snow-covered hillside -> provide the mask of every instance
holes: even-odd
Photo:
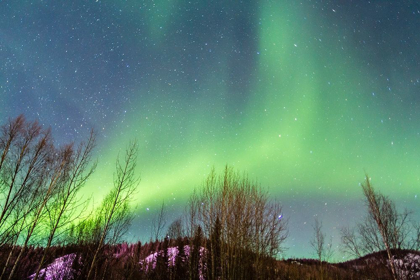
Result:
[[[147,265],[145,266],[147,270],[150,263],[154,269],[156,265],[157,255],[158,257],[158,252],[152,253],[139,263]],[[168,261],[169,265],[171,266],[175,265],[175,259],[179,252],[177,247],[171,247],[167,249]],[[185,256],[186,256],[186,260],[188,260],[190,253],[190,246],[185,244],[184,248]],[[205,248],[201,247],[200,250],[200,258],[205,252]],[[159,253],[163,253],[163,251],[160,251]]]
[[[40,271],[39,279],[52,280],[69,280],[74,279],[74,275],[77,273],[71,268],[76,257],[75,253],[60,257],[56,259],[50,264],[45,268]],[[35,273],[28,278],[31,280],[35,278]]]
[[[43,279],[44,275],[46,280],[69,280],[73,279],[76,272],[72,267],[74,260],[75,262],[76,254],[72,253],[55,259],[52,263],[48,265],[40,271],[39,279]],[[150,264],[152,269],[156,268],[156,263],[158,255],[157,251],[148,256],[143,260],[140,261],[140,263],[146,270],[150,268]],[[168,250],[168,262],[169,266],[174,266],[176,258],[179,252],[177,247],[169,247]],[[205,253],[205,248],[201,247],[200,250],[200,265],[199,263],[200,270],[200,279],[204,280],[204,277],[202,273],[202,269],[205,263],[202,261],[202,257]],[[184,246],[185,258],[183,261],[188,261],[190,253],[190,248],[189,244]],[[33,280],[35,277],[35,272],[27,279]],[[159,253],[164,253],[161,250]]]
[[[46,280],[61,280],[74,279],[77,272],[71,267],[76,258],[76,254],[72,254],[68,254],[56,259],[50,264],[40,271],[40,278],[45,277]],[[411,251],[407,251],[399,254],[404,257],[396,257],[394,260],[397,270],[397,272],[401,280],[416,279],[420,279],[420,252]],[[380,266],[384,267],[386,262],[383,255],[381,257],[381,253],[375,253],[359,259],[349,261],[346,269],[349,269],[358,271],[371,268],[379,265]],[[161,251],[152,253],[139,262],[142,268],[146,270],[155,269],[159,253],[162,256],[164,251]],[[176,257],[179,253],[177,247],[169,247],[167,253],[169,266],[174,266],[176,263]],[[203,269],[205,267],[204,256],[206,252],[205,248],[201,247],[200,250],[200,260],[199,267],[200,279],[204,280]],[[188,262],[190,252],[190,248],[189,244],[184,246],[185,257],[180,258],[183,262]],[[32,274],[28,279],[34,280],[35,274]],[[117,258],[122,257],[120,253],[113,256]]]

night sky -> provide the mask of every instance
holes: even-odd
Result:
[[[327,236],[332,236],[337,261],[343,257],[338,250],[341,227],[357,223],[366,214],[360,184],[368,172],[376,189],[391,197],[401,209],[406,207],[416,212],[414,217],[420,222],[420,6],[419,1],[368,1],[362,0],[304,1],[183,1],[179,0],[135,1],[44,1],[0,1],[0,123],[23,113],[30,120],[38,119],[45,127],[51,126],[56,143],[84,140],[92,127],[98,134],[95,155],[99,162],[97,170],[83,191],[85,198],[93,194],[95,203],[99,202],[112,185],[115,160],[120,150],[124,150],[130,140],[137,139],[139,144],[138,175],[142,177],[135,203],[137,216],[128,239],[147,241],[150,236],[150,221],[163,200],[167,204],[169,222],[181,215],[187,199],[195,187],[199,187],[213,165],[220,172],[228,164],[256,179],[284,206],[284,217],[289,218],[289,235],[285,257],[314,257],[309,245],[314,217],[321,219]]]

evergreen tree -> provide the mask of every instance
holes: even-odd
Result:
[[[184,242],[182,237],[178,237],[177,241],[177,245],[178,253],[175,259],[174,270],[173,279],[176,280],[184,280],[186,277],[187,273],[185,261],[186,259],[184,247]]]
[[[221,276],[220,270],[221,268],[221,225],[219,217],[217,217],[213,228],[210,235],[210,241],[207,247],[207,271],[208,279],[212,280],[217,279]]]
[[[200,278],[200,252],[203,236],[202,230],[200,226],[198,226],[193,240],[192,248],[190,248],[190,264],[189,279],[192,280],[199,280]]]
[[[165,239],[161,244],[160,242],[159,248],[157,252],[155,271],[155,277],[154,279],[164,280],[168,280],[169,279],[168,274],[168,263],[169,265],[168,256],[168,245],[169,241],[166,237]]]

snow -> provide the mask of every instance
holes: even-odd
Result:
[[[41,278],[45,275],[45,280],[67,280],[74,279],[75,272],[73,268],[72,270],[72,265],[76,257],[75,253],[72,254],[68,254],[56,259],[50,264],[45,268],[40,270],[39,278]],[[28,277],[30,280],[34,279],[36,274],[35,273]]]
[[[170,266],[174,266],[176,257],[178,254],[178,248],[176,247],[171,247],[167,249],[168,259],[168,261]],[[148,269],[148,265],[151,264],[152,264],[152,268],[154,269],[156,265],[157,255],[158,257],[158,252],[154,252],[156,253],[151,254],[144,259],[141,263],[142,265],[143,263],[146,265],[146,269]],[[189,253],[189,245],[185,245],[184,248],[185,254],[188,255],[187,253],[187,249]],[[160,253],[163,253],[163,251],[160,251]]]
[[[397,271],[397,273],[400,277],[400,279],[419,279],[420,277],[420,255],[411,253],[407,253],[402,259],[395,259],[393,260]]]
[[[151,254],[144,259],[145,260],[140,261],[140,264],[144,265],[145,270],[149,269],[149,265],[152,265],[152,269],[155,269],[157,260],[158,252],[154,252],[156,253]],[[176,247],[170,247],[167,249],[168,259],[168,265],[170,266],[174,266],[175,264],[176,257],[178,254],[178,248]],[[205,254],[206,250],[204,247],[200,247],[200,253],[199,274],[200,280],[204,280],[204,277],[202,271],[204,266],[203,257]],[[185,244],[184,249],[186,259],[188,259],[190,254],[190,246]],[[159,253],[163,254],[163,249]]]
[[[55,279],[62,280],[69,280],[74,279],[74,275],[78,273],[71,267],[76,258],[76,253],[72,254],[68,254],[56,259],[45,268],[40,271],[40,278],[45,276],[45,280],[51,280]],[[413,253],[407,253],[403,258],[396,258],[393,260],[398,274],[401,280],[410,279],[420,279],[420,255]],[[148,270],[150,264],[152,269],[155,269],[158,255],[158,253],[163,254],[163,249],[159,252],[155,252],[149,255],[144,259],[139,262],[145,270]],[[177,247],[169,247],[167,252],[168,258],[168,266],[175,266],[176,257],[179,253]],[[200,247],[200,261],[199,268],[200,280],[204,280],[203,269],[205,266],[203,259],[206,252],[206,248]],[[190,253],[190,245],[184,245],[185,258],[183,262],[188,260]],[[35,277],[35,273],[28,277],[28,279],[33,280]],[[378,261],[375,259],[368,259],[367,262],[373,262]]]

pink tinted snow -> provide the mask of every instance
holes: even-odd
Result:
[[[56,259],[45,268],[40,271],[41,278],[45,275],[46,280],[67,280],[73,279],[76,272],[71,268],[76,256],[75,252]],[[420,275],[420,255],[409,253],[401,259],[394,259],[394,263],[396,264],[398,273],[401,279],[419,279]],[[139,263],[146,265],[145,266],[146,271],[151,263],[153,270],[156,265],[156,261],[158,253],[156,252],[151,254]],[[178,253],[178,247],[170,247],[168,250],[169,266],[175,265],[175,260]],[[204,279],[202,272],[203,263],[202,258],[205,253],[206,249],[200,246],[200,279]],[[184,249],[186,259],[188,259],[190,252],[190,246],[185,244]],[[27,278],[32,280],[35,278],[35,274],[33,274]]]
[[[171,247],[167,249],[168,251],[168,261],[170,266],[176,265],[175,264],[175,259],[178,254],[178,248],[176,247]],[[147,269],[149,264],[151,264],[154,269],[156,265],[156,261],[158,253],[158,252],[154,252],[156,253],[151,254],[144,259],[141,263],[142,265],[143,263],[146,265],[146,269]],[[184,246],[184,250],[186,257],[187,258],[188,258],[190,253],[190,248],[189,244]],[[204,252],[205,252],[205,248],[201,247],[200,248],[200,257],[203,256]],[[160,251],[161,254],[163,252],[161,251]]]
[[[42,278],[45,274],[45,279],[48,280],[62,280],[73,279],[74,271],[72,268],[72,265],[75,259],[76,255],[75,253],[71,254],[68,254],[54,260],[54,262],[50,264],[45,268],[41,270],[40,271],[40,278]],[[35,273],[28,277],[31,279],[31,280],[35,278]]]
[[[150,264],[152,265],[152,269],[155,269],[157,260],[158,252],[154,252],[156,253],[151,254],[144,259],[145,260],[140,261],[140,264],[144,265],[144,267],[147,271]],[[170,266],[174,266],[175,264],[176,257],[178,254],[178,248],[176,247],[171,247],[167,249],[168,255],[168,265]],[[205,247],[200,247],[200,257],[199,272],[199,276],[200,280],[204,280],[204,275],[203,277],[202,269],[204,264],[202,256],[203,257],[206,251]],[[185,244],[184,249],[186,259],[188,259],[190,254],[190,246]],[[164,251],[162,250],[159,252],[161,253]]]

